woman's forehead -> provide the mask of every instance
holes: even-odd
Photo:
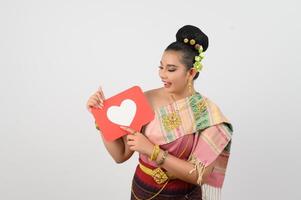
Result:
[[[181,62],[181,56],[180,52],[172,51],[165,51],[162,56],[160,63],[161,64],[169,66],[182,67],[183,67],[183,64]]]

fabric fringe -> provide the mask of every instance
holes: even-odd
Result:
[[[202,163],[195,155],[191,155],[189,159],[188,158],[188,162],[192,163],[194,166],[195,167],[191,170],[190,170],[189,174],[190,174],[194,171],[196,170],[198,175],[197,183],[200,185],[201,185],[201,180],[202,182],[203,175],[205,171],[205,164]]]
[[[200,161],[193,153],[189,158],[188,161],[193,164],[194,164],[194,169],[193,169],[188,173],[190,174],[194,171],[196,170],[198,174],[198,178],[197,182],[200,186],[201,185],[202,191],[202,200],[221,200],[221,188],[210,186],[212,185],[205,184],[201,184],[202,181],[202,178],[205,171],[205,164]]]
[[[221,200],[221,188],[214,187],[210,185],[206,184],[202,184],[202,200]]]

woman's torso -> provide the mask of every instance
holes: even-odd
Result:
[[[195,138],[195,134],[189,134],[175,140],[172,142],[161,145],[159,145],[162,150],[168,150],[169,154],[186,161],[191,153]],[[172,103],[172,99],[167,97],[164,93],[162,88],[157,88],[159,89],[150,90],[146,95],[150,104],[154,110],[162,106]],[[152,133],[160,131],[160,125],[158,120],[153,120],[147,124],[142,128],[141,132],[147,137],[148,133]],[[188,192],[191,188],[195,188],[195,185],[185,182],[179,179],[176,180],[167,185],[165,189],[177,187],[176,185],[182,184],[185,189],[186,187]],[[151,161],[148,156],[140,153],[139,156],[139,161],[143,160],[143,163],[154,168],[158,167],[155,161]],[[144,177],[145,180],[152,182],[151,185],[155,183],[151,179]],[[158,186],[155,190],[156,190],[162,186]],[[139,167],[137,167],[137,170],[140,171]]]

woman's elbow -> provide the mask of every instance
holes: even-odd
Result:
[[[114,158],[113,161],[114,159],[115,163],[120,164],[126,161],[124,158]]]

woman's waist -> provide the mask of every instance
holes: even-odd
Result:
[[[166,184],[165,189],[174,191],[177,190],[189,190],[196,187],[196,185],[191,183],[189,183],[170,175],[167,171],[166,169],[159,167],[151,165],[148,163],[143,161],[143,159],[139,158],[139,164],[137,165],[134,177],[135,181],[139,183],[143,186],[149,188],[158,189],[162,188],[162,186]]]

